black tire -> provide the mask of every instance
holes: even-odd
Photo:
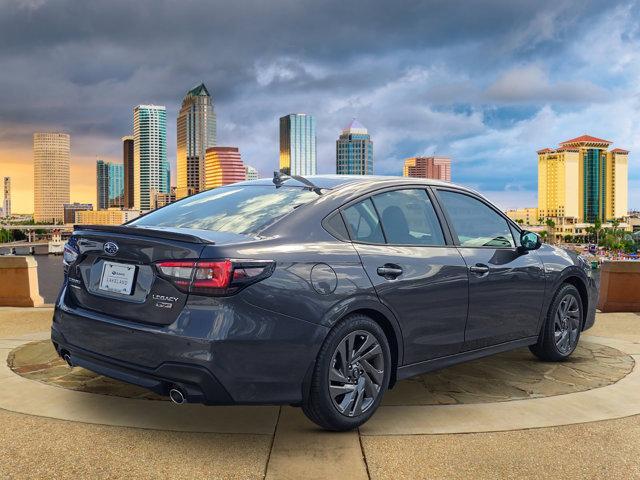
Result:
[[[345,318],[333,327],[327,336],[319,352],[313,372],[309,391],[302,405],[305,415],[312,421],[324,429],[336,431],[344,431],[354,429],[366,422],[373,414],[378,407],[385,392],[388,387],[392,365],[390,351],[387,338],[380,326],[366,315],[355,314]],[[341,357],[345,354],[348,360],[344,366]],[[367,345],[371,340],[377,345]],[[341,373],[349,372],[347,376]],[[354,348],[357,355],[353,355]]]
[[[540,359],[544,361],[564,361],[573,353],[578,343],[583,324],[584,314],[580,293],[573,285],[563,284],[556,293],[550,306],[540,333],[537,343],[529,347],[531,352]]]

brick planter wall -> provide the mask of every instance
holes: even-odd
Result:
[[[598,308],[603,312],[640,312],[640,262],[634,262],[615,261],[602,263]]]

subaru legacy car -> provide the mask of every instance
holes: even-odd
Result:
[[[472,359],[526,346],[542,361],[564,361],[574,352],[582,331],[594,325],[597,288],[587,263],[574,253],[542,243],[536,234],[524,230],[478,193],[450,183],[410,178],[362,176],[287,176],[275,174],[274,178],[243,182],[205,191],[153,211],[123,226],[77,226],[64,250],[65,280],[56,303],[51,337],[56,350],[68,363],[166,395],[175,403],[234,404],[288,404],[302,407],[309,419],[328,430],[348,430],[365,423],[380,405],[384,392],[402,379]]]

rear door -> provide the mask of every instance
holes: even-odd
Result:
[[[543,300],[545,285],[544,267],[536,251],[522,251],[518,248],[509,223],[502,213],[479,197],[453,189],[437,188],[439,202],[446,215],[456,244],[469,269],[469,313],[466,329],[464,349],[471,350],[536,335]]]
[[[448,239],[442,228],[429,193],[423,188],[402,188],[379,193],[351,204],[341,210],[355,247],[380,299],[394,312],[400,324],[404,339],[405,365],[456,353],[461,349],[464,339],[464,331],[467,313],[468,283],[466,266],[460,254]]]

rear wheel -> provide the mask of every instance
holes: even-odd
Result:
[[[309,393],[303,404],[303,410],[307,417],[323,428],[330,430],[348,430],[358,427],[368,420],[376,410],[389,383],[391,364],[390,352],[387,339],[379,325],[367,316],[357,314],[345,318],[331,330],[320,351],[314,370]]]
[[[531,352],[541,359],[547,361],[561,361],[567,359],[574,351],[579,341],[583,317],[583,309],[580,294],[574,286],[569,284],[564,284],[557,292],[551,304],[539,338],[538,342],[530,347]]]

